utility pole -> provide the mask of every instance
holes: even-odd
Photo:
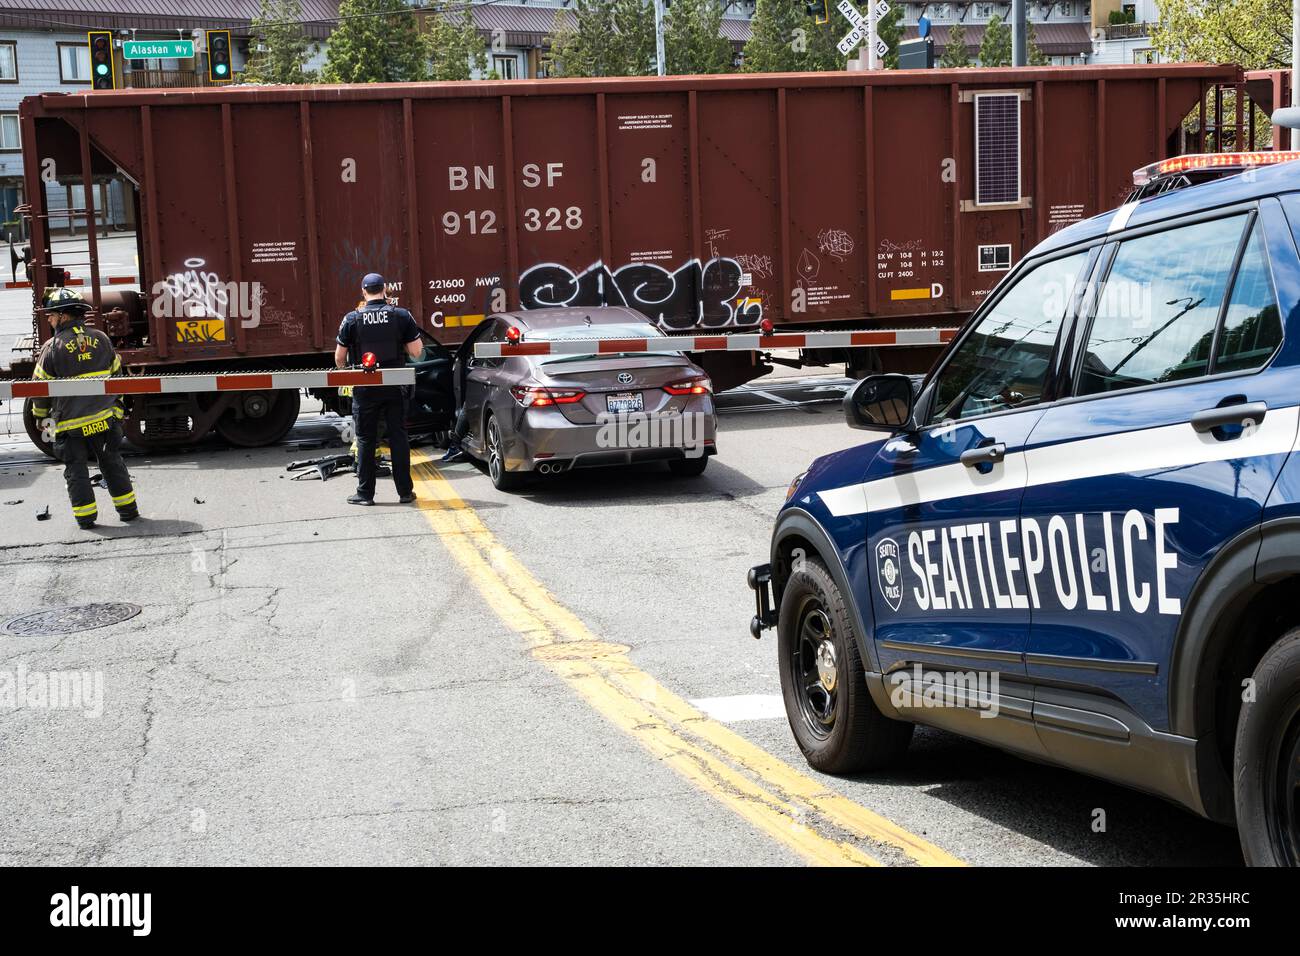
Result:
[[[663,77],[666,73],[664,39],[664,26],[663,22],[664,12],[664,0],[653,0],[655,21],[657,75]],[[1300,0],[1295,0],[1299,4]]]
[[[1012,0],[1012,30],[1013,38],[1012,65],[1016,67],[1022,67],[1027,65],[1027,39],[1026,0]],[[1292,0],[1297,4],[1300,10],[1300,0]]]
[[[1291,79],[1291,107],[1300,106],[1300,0],[1293,0],[1293,25]],[[1300,128],[1293,128],[1291,132],[1291,146],[1293,150],[1300,149]]]

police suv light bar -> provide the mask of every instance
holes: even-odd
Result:
[[[373,371],[335,370],[216,374],[182,374],[71,379],[0,381],[0,400],[84,396],[270,390],[333,387],[350,387],[415,385],[415,368],[406,367]]]
[[[1300,151],[1257,151],[1198,154],[1189,154],[1157,161],[1135,170],[1133,174],[1134,186],[1143,186],[1162,176],[1191,171],[1219,168],[1256,167],[1300,160]]]
[[[520,341],[516,344],[504,343],[477,343],[474,348],[475,358],[492,358],[526,356],[612,354],[625,352],[658,353],[765,350],[778,348],[928,346],[945,345],[955,337],[958,328],[920,328],[916,329],[890,329],[826,332],[645,337],[631,338],[581,338],[552,341]]]

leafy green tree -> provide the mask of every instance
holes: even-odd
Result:
[[[342,0],[339,7],[340,22],[328,39],[326,63],[322,75],[327,82],[347,83],[421,81],[428,77],[428,47],[419,27],[415,10],[402,0]]]
[[[475,70],[484,73],[487,67],[486,44],[478,32],[468,4],[457,10],[453,8],[428,18],[428,28],[425,35],[431,67],[430,79],[445,81],[469,80]]]
[[[758,0],[751,24],[751,37],[744,49],[744,71],[749,72],[787,72],[844,70],[846,58],[839,53],[836,45],[840,37],[834,31],[839,28],[832,23],[817,24],[805,0]]]
[[[885,69],[897,69],[899,57],[899,44],[902,38],[902,23],[903,5],[902,0],[894,0],[889,13],[877,23],[877,34],[890,48],[883,58],[883,64]]]
[[[1026,45],[1027,47],[1027,65],[1034,66],[1045,66],[1050,64],[1050,60],[1043,52],[1037,44],[1034,26],[1032,23],[1027,23]]]
[[[641,0],[576,0],[571,20],[564,9],[557,10],[548,57],[551,75],[575,77],[647,75],[655,72],[655,38],[653,17]]]
[[[1158,17],[1152,33],[1153,44],[1166,60],[1220,63],[1236,63],[1249,70],[1291,66],[1292,0],[1157,0]]]
[[[674,0],[664,16],[666,73],[675,75],[694,74],[713,74],[731,72],[733,65],[732,43],[721,34],[722,5],[716,0]]]
[[[947,43],[938,63],[941,68],[965,68],[973,65],[967,49],[964,28],[961,23],[956,23],[950,29]]]
[[[309,44],[301,21],[302,15],[299,0],[261,0],[258,16],[251,21],[251,32],[254,38],[252,54],[243,73],[243,82],[273,84],[299,84],[314,81],[315,75],[304,67],[309,58]]]
[[[1001,67],[1010,66],[1012,61],[1012,40],[1011,27],[995,14],[990,19],[986,27],[978,56],[980,65],[984,67]]]

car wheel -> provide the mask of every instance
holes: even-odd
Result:
[[[779,670],[786,712],[793,734],[809,765],[826,773],[846,774],[884,768],[902,756],[910,741],[914,725],[884,716],[870,697],[845,600],[826,567],[815,559],[805,559],[789,578],[783,591],[778,626]]]
[[[45,430],[42,424],[42,420],[37,419],[34,413],[34,399],[26,398],[23,405],[23,421],[26,432],[33,445],[42,453],[51,458],[55,458],[52,440],[46,440]]]
[[[504,460],[504,446],[499,425],[494,415],[488,415],[485,431],[486,437],[486,448],[488,472],[494,486],[499,490],[510,490],[520,484],[520,475],[507,471]]]
[[[693,458],[670,459],[667,463],[670,472],[677,477],[696,477],[703,474],[708,464],[709,456],[701,455]]]
[[[1300,627],[1291,631],[1269,649],[1253,673],[1254,700],[1243,703],[1237,729],[1234,752],[1234,778],[1236,813],[1240,840],[1246,863],[1253,866],[1300,866]]]

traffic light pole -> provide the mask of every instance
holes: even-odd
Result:
[[[1027,65],[1027,37],[1026,0],[1012,0],[1011,6],[1013,43],[1012,58],[1012,66],[1021,67]]]

